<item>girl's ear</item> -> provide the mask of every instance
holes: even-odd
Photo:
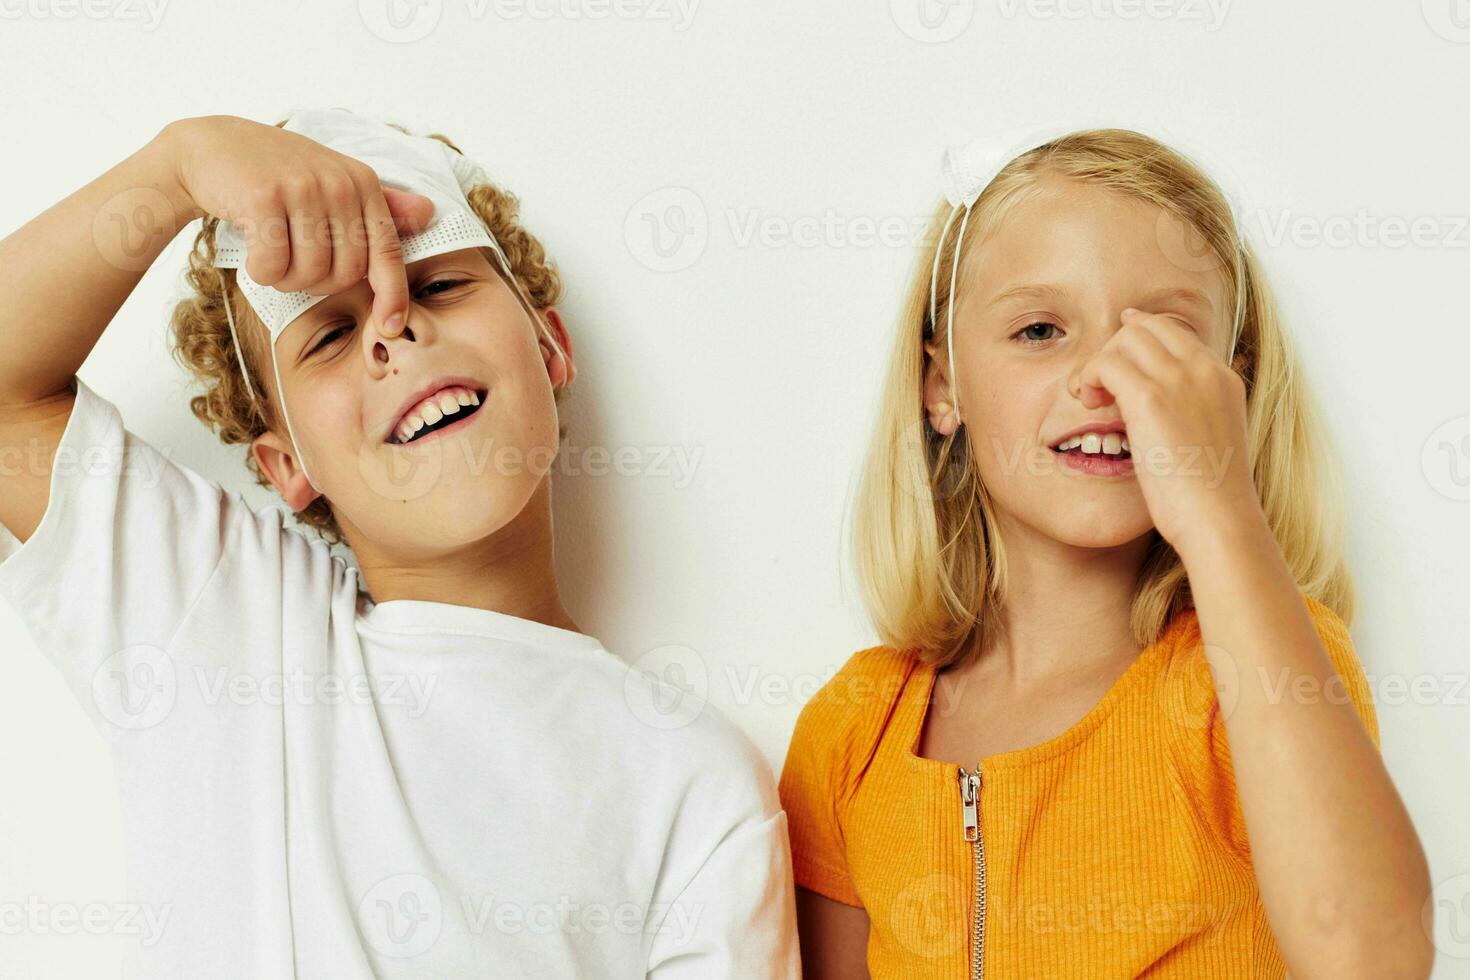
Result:
[[[939,435],[950,436],[957,431],[959,424],[958,414],[954,405],[949,382],[937,354],[937,344],[931,341],[924,341],[925,358],[923,386],[923,401],[930,425]]]
[[[553,389],[559,389],[571,383],[576,378],[576,369],[573,359],[572,342],[568,331],[557,310],[553,307],[547,307],[540,311],[547,328],[538,334],[538,342]]]
[[[299,513],[321,495],[312,488],[304,470],[295,461],[291,444],[273,432],[267,431],[253,441],[251,451],[260,467],[287,505],[295,512]]]

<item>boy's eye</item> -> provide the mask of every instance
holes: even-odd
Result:
[[[1057,330],[1056,326],[1050,322],[1040,321],[1028,325],[1012,335],[1013,339],[1020,338],[1022,343],[1035,345],[1046,342],[1051,337],[1039,336],[1034,336],[1033,331]]]
[[[343,323],[333,328],[323,335],[319,342],[313,347],[310,353],[314,354],[326,348],[334,343],[354,327],[354,323]]]
[[[309,354],[315,354],[329,347],[355,328],[355,322],[345,322],[334,327],[323,335],[319,341],[310,349]],[[465,284],[467,280],[442,279],[421,286],[418,291],[420,295],[441,295]]]
[[[431,295],[439,295],[465,284],[465,280],[443,279],[426,284],[420,288],[419,292]]]

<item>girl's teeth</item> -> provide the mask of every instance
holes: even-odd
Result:
[[[444,414],[435,402],[431,401],[425,401],[419,411],[419,414],[423,421],[429,424],[435,423],[441,420]]]
[[[1087,433],[1064,441],[1058,445],[1057,450],[1064,452],[1079,448],[1082,453],[1095,455],[1101,453],[1116,455],[1124,451],[1132,452],[1127,436],[1114,432],[1105,434]]]

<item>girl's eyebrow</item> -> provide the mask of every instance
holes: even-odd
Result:
[[[1207,295],[1196,289],[1188,287],[1165,287],[1153,291],[1133,301],[1142,308],[1160,302],[1176,301],[1194,305],[1212,313],[1215,306]],[[1058,299],[1066,296],[1066,290],[1056,284],[1022,284],[1005,290],[990,300],[994,304],[1025,298]]]
[[[991,302],[997,304],[1020,298],[1033,298],[1053,299],[1060,298],[1066,295],[1066,291],[1060,287],[1052,284],[1024,284],[1006,289],[994,297]]]

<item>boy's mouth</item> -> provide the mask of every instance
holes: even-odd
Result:
[[[469,379],[442,379],[413,397],[389,430],[384,441],[392,445],[406,445],[426,438],[433,434],[465,422],[479,411],[488,390]]]

